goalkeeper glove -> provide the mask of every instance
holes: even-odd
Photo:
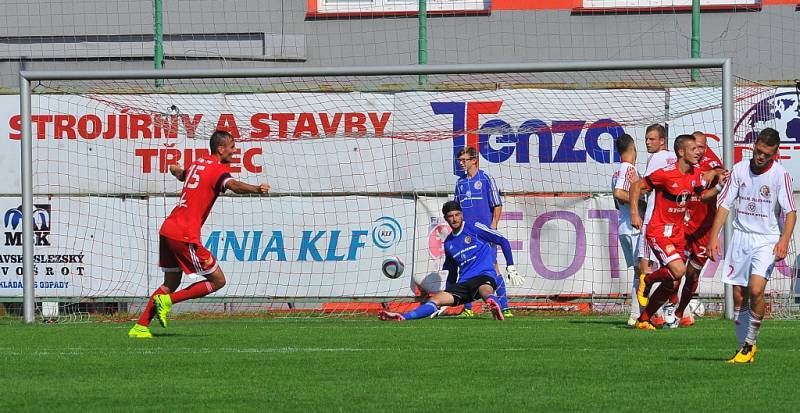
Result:
[[[514,265],[508,265],[506,268],[507,273],[507,277],[510,282],[511,286],[519,286],[523,285],[525,281],[525,277],[519,274]]]

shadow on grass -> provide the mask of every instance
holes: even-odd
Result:
[[[677,361],[689,361],[704,362],[717,363],[724,364],[727,360],[727,358],[721,357],[697,356],[685,356],[681,357],[677,356],[671,356],[668,360]]]
[[[203,337],[210,337],[210,334],[194,333],[160,333],[156,334],[153,334],[153,338],[157,339],[160,338],[169,338],[174,337],[181,338],[186,337],[190,338]]]
[[[613,327],[629,329],[627,324],[627,320],[609,319],[576,319],[574,320],[569,320],[568,323],[573,324],[590,324],[611,326]]]

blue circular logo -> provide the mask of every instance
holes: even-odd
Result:
[[[402,238],[402,229],[398,221],[391,217],[386,216],[376,219],[372,231],[372,236],[373,242],[379,249],[387,249],[397,244]]]

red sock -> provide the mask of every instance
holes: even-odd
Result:
[[[156,314],[154,307],[153,296],[167,293],[162,284],[158,289],[155,290],[155,291],[150,297],[143,312],[142,313],[137,323],[143,326],[149,326],[152,320]]]
[[[169,295],[173,304],[181,302],[190,299],[206,296],[214,291],[213,286],[209,281],[201,281],[190,285],[186,288]]]
[[[667,267],[663,267],[645,276],[645,282],[650,285],[651,285],[657,282],[663,282],[661,283],[669,282],[671,283],[674,279],[671,273]]]
[[[672,283],[662,282],[660,285],[650,297],[648,304],[644,311],[642,313],[643,317],[646,313],[647,317],[646,318],[642,317],[641,320],[649,319],[668,299],[673,292],[673,288]]]
[[[676,317],[682,318],[690,300],[691,300],[696,290],[699,283],[698,280],[693,280],[687,278],[681,290],[680,300],[676,309]]]

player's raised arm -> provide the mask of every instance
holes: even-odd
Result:
[[[176,177],[179,181],[184,182],[186,178],[186,174],[184,169],[180,166],[177,164],[173,164],[169,166],[169,170],[172,175]]]
[[[238,194],[265,194],[269,192],[270,186],[267,182],[259,185],[252,185],[232,179],[226,183],[226,188]]]
[[[716,185],[701,191],[700,198],[701,202],[709,203],[712,202],[716,203],[718,195],[722,192],[724,186],[730,174],[728,170],[714,169],[708,172],[714,173],[708,176],[707,182],[711,183],[718,182]]]

